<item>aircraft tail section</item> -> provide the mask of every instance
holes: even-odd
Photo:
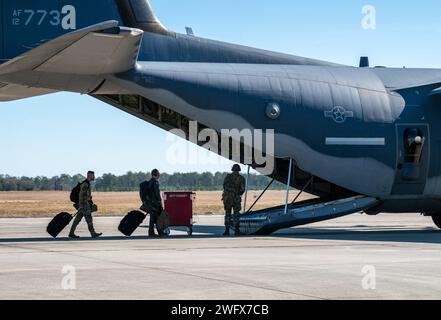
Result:
[[[12,59],[0,66],[0,76],[13,74],[28,71],[62,74],[89,75],[101,75],[112,74],[126,71],[130,69],[134,66],[140,43],[143,32],[141,30],[117,26],[117,21],[108,21],[66,34],[48,42],[17,57]]]
[[[78,30],[107,21],[117,21],[119,26],[124,26],[138,29],[148,32],[165,35],[173,34],[164,27],[154,13],[148,0],[95,0],[91,1],[79,0],[0,0],[0,55],[0,59],[9,60],[18,56],[64,34]]]
[[[42,0],[38,1],[32,0],[0,0],[0,21],[3,29],[0,36],[3,45],[2,50],[4,59],[11,59],[16,57],[47,42],[64,34],[79,30],[106,21],[114,20],[122,23],[119,7],[116,0],[95,0],[91,1],[79,0]]]
[[[59,91],[67,91],[89,93],[105,87],[105,75],[126,71],[135,65],[141,41],[143,30],[124,27],[125,21],[129,21],[130,14],[134,21],[146,22],[148,26],[159,25],[147,1],[127,0],[95,0],[91,1],[79,0],[0,0],[0,101],[14,100]],[[118,91],[117,87],[111,91]]]
[[[13,59],[54,39],[66,34],[107,21],[117,21],[117,25],[141,30],[146,33],[139,60],[144,61],[203,62],[226,63],[281,64],[335,65],[327,62],[271,52],[262,50],[204,39],[186,35],[179,35],[165,28],[155,14],[148,0],[95,0],[91,1],[79,0],[0,0],[0,29],[0,44],[4,44],[0,48],[0,63]]]
[[[127,71],[133,68],[135,64],[143,32],[142,30],[124,27],[119,27],[117,21],[107,21],[90,27],[74,31],[56,38],[45,43],[0,65],[0,82],[4,84],[4,90],[0,90],[0,100],[12,100],[42,94],[47,90],[35,92],[36,88],[54,91],[67,91],[83,93],[95,92],[104,86],[106,75]],[[14,89],[13,94],[8,94],[9,87]]]

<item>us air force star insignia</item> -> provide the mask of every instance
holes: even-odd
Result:
[[[325,117],[328,118],[332,118],[334,122],[340,124],[344,123],[347,119],[348,118],[353,118],[355,114],[351,111],[346,111],[344,107],[339,106],[335,106],[332,110],[328,111],[325,111]]]

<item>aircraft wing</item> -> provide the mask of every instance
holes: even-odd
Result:
[[[434,91],[430,93],[432,95],[439,94],[441,91],[436,88],[441,86],[441,69],[428,69],[384,68],[372,68],[371,71],[375,73],[383,82],[387,89],[398,92],[411,89],[420,89],[424,87]]]
[[[103,80],[102,75],[113,74],[123,72],[133,68],[136,62],[143,31],[131,28],[118,27],[118,21],[108,21],[69,33],[56,38],[5,63],[0,66],[0,101],[7,101],[30,97],[64,90],[87,93],[97,88]]]
[[[118,73],[131,69],[135,64],[143,31],[137,29],[118,27],[118,21],[108,21],[63,35],[17,57],[0,66],[0,75],[32,70],[39,72],[55,73],[79,75],[98,75]]]
[[[38,96],[48,94],[56,92],[48,89],[43,89],[28,87],[20,85],[0,83],[0,101],[11,101],[21,99]]]

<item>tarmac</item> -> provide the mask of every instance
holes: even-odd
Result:
[[[282,231],[267,237],[222,238],[223,216],[197,216],[194,236],[188,237],[184,229],[174,230],[168,239],[150,239],[146,237],[147,229],[143,225],[132,238],[123,237],[116,229],[121,218],[95,218],[96,230],[104,232],[105,237],[95,240],[89,239],[84,221],[78,233],[83,237],[79,242],[66,239],[67,231],[54,241],[44,232],[49,219],[0,219],[0,299],[173,299],[264,300],[287,299],[300,300],[309,299],[441,299],[441,234],[429,218],[414,214],[368,216],[358,214],[334,220]]]

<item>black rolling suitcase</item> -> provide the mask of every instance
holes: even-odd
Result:
[[[120,223],[118,230],[123,234],[127,236],[131,236],[134,232],[141,224],[145,219],[147,215],[144,213],[140,211],[132,211],[126,215]]]
[[[63,213],[58,214],[49,224],[47,227],[47,232],[54,238],[56,238],[69,224],[73,219],[75,217],[70,214],[66,212],[61,212]]]

